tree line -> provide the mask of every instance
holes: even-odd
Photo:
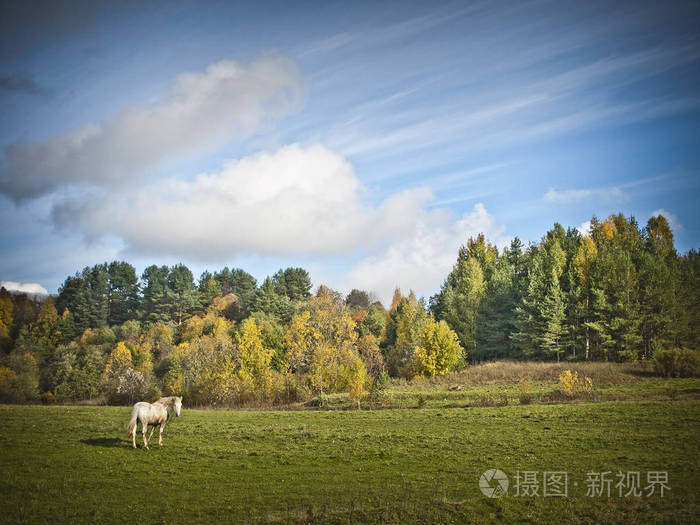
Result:
[[[475,360],[500,358],[628,360],[650,359],[658,349],[669,347],[700,348],[700,257],[695,249],[679,256],[674,246],[673,234],[664,216],[652,217],[642,229],[634,219],[618,214],[601,221],[594,217],[586,236],[573,227],[566,230],[557,223],[536,243],[525,247],[517,237],[501,252],[480,235],[461,248],[457,262],[438,293],[430,298],[430,309],[437,319],[444,319],[459,334],[460,342]]]
[[[38,399],[41,393],[45,402],[104,398],[109,402],[124,403],[161,394],[186,396],[190,402],[213,405],[278,404],[321,399],[330,393],[347,392],[356,404],[376,394],[391,377],[431,376],[459,369],[472,362],[501,358],[551,360],[647,360],[669,348],[699,348],[700,258],[695,250],[679,256],[667,220],[653,216],[644,228],[620,214],[601,221],[593,217],[587,234],[555,224],[538,242],[526,246],[517,238],[501,251],[479,234],[460,248],[456,262],[438,292],[427,300],[397,290],[388,309],[366,291],[353,290],[345,296],[321,285],[313,296],[309,273],[302,268],[284,268],[260,282],[241,268],[202,273],[197,282],[186,265],[147,267],[139,277],[132,265],[120,260],[88,267],[65,280],[56,295],[41,301],[0,289],[0,400],[17,402]]]

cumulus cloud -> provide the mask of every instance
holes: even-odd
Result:
[[[367,248],[388,238],[399,237],[416,228],[418,214],[432,195],[429,189],[421,188],[397,192],[375,206],[365,205],[365,191],[351,166],[344,158],[320,145],[306,147],[291,145],[272,153],[263,153],[227,162],[219,172],[199,175],[193,182],[163,181],[142,187],[138,193],[98,195],[92,198],[80,197],[59,201],[53,209],[52,218],[57,226],[80,232],[90,241],[112,234],[123,240],[126,252],[132,254],[172,254],[196,260],[223,260],[229,257],[250,253],[269,255],[303,254],[330,255],[346,254],[358,248]]]
[[[48,295],[48,291],[44,287],[39,284],[35,283],[22,283],[10,281],[0,281],[0,287],[4,287],[6,290],[11,291],[21,292],[31,294]]]
[[[484,233],[487,239],[502,247],[509,239],[502,236],[506,228],[495,219],[481,203],[477,203],[471,211],[463,214],[458,220],[453,221],[444,213],[431,214],[421,213],[413,231],[406,237],[390,244],[378,254],[367,256],[354,266],[346,278],[346,286],[375,291],[386,304],[390,300],[395,287],[402,288],[405,294],[412,288],[418,295],[428,295],[436,291],[455,263],[459,246],[466,243],[469,237]]]
[[[661,208],[652,212],[651,216],[654,217],[663,216],[667,220],[672,231],[679,232],[683,230],[683,225],[679,221],[677,216],[673,213],[669,212],[662,208]]]
[[[619,188],[587,189],[580,189],[558,190],[551,188],[544,194],[544,201],[563,204],[577,202],[590,198],[594,198],[610,200],[617,199],[624,199],[627,195]]]
[[[587,236],[590,235],[591,231],[591,222],[592,221],[588,220],[583,222],[580,226],[576,228],[579,233],[583,236]]]
[[[59,201],[53,209],[52,218],[57,227],[80,232],[90,241],[113,236],[122,240],[126,256],[173,256],[209,263],[250,255],[277,256],[316,256],[328,260],[346,257],[356,263],[337,285],[374,290],[385,300],[397,285],[426,295],[435,290],[454,263],[458,247],[470,236],[482,232],[495,241],[505,229],[478,203],[473,210],[456,218],[445,209],[429,207],[434,195],[428,187],[420,187],[399,191],[376,203],[369,203],[369,195],[350,165],[342,156],[320,145],[303,146],[294,144],[280,149],[226,162],[220,171],[200,175],[190,182],[161,182],[142,187],[138,193],[100,195]]]
[[[167,98],[153,105],[127,108],[103,124],[90,124],[37,144],[16,143],[5,148],[6,166],[0,170],[0,192],[17,200],[48,194],[58,188],[77,184],[102,186],[123,184],[125,180],[144,178],[168,163],[185,159],[212,150],[230,140],[245,138],[253,134],[270,119],[280,117],[298,106],[301,96],[300,72],[293,62],[281,57],[264,57],[247,64],[230,61],[220,61],[209,66],[204,72],[183,74],[177,77]]]

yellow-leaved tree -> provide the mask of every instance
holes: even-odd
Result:
[[[593,266],[598,254],[596,244],[590,236],[586,236],[581,239],[579,247],[573,258],[573,264],[575,272],[584,300],[584,314],[583,323],[585,327],[585,359],[588,360],[590,353],[590,326],[589,324],[592,320],[592,313],[593,291],[591,285],[591,274]],[[575,357],[576,345],[573,345],[574,355]]]
[[[235,339],[238,350],[238,357],[239,365],[237,373],[239,378],[246,383],[251,383],[259,398],[267,396],[272,373],[270,364],[275,351],[264,347],[261,329],[252,317],[244,320],[239,331],[235,334]]]
[[[358,337],[354,322],[347,307],[339,296],[327,288],[321,286],[317,295],[305,303],[304,310],[293,317],[285,333],[285,345],[287,350],[283,369],[298,381],[307,384],[313,392],[321,396],[327,393],[348,391],[354,401],[358,401],[364,393],[364,385],[367,373],[358,350]]]
[[[108,396],[109,402],[120,403],[125,402],[132,403],[143,398],[147,394],[148,384],[147,379],[142,371],[135,369],[131,351],[124,342],[119,342],[111,352],[102,377],[102,386]]]
[[[421,335],[421,345],[415,349],[413,364],[415,374],[428,376],[441,375],[445,374],[456,366],[463,351],[460,345],[458,335],[443,321],[436,322],[431,316],[424,325]]]

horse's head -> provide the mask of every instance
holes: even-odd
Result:
[[[174,405],[174,409],[176,416],[180,417],[180,413],[182,405],[182,398],[180,397],[175,397]]]

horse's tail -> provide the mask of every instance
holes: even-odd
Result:
[[[131,437],[134,432],[135,434],[135,431],[137,423],[137,415],[138,411],[136,407],[135,406],[132,410],[131,418],[128,425],[127,430],[127,437]]]

